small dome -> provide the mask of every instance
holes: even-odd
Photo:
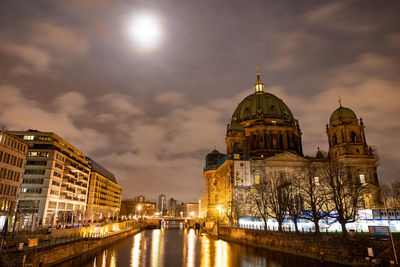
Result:
[[[333,112],[330,118],[330,122],[340,119],[348,118],[353,119],[357,119],[356,115],[355,114],[351,109],[344,107],[341,106]]]
[[[253,119],[268,118],[273,118],[286,120],[290,121],[294,121],[293,115],[285,103],[279,98],[272,94],[263,92],[258,92],[248,96],[239,104],[234,113],[232,117],[239,122]]]
[[[228,130],[229,131],[245,131],[243,126],[239,123],[238,123],[236,119],[233,119],[230,124]]]

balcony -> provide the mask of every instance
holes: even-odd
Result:
[[[64,182],[72,184],[76,184],[77,183],[74,179],[70,178],[66,178],[65,175],[62,180]]]

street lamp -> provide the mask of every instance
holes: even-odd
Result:
[[[140,212],[142,208],[141,205],[138,205],[137,208],[139,216],[140,216]]]

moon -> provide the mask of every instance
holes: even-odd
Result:
[[[160,24],[158,18],[154,15],[150,13],[144,13],[136,16],[133,19],[130,26],[130,34],[133,39],[137,45],[143,48],[153,48],[159,44],[162,35],[161,30]]]

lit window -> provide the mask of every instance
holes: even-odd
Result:
[[[365,183],[365,175],[364,174],[360,174],[359,176],[360,180],[360,183]]]
[[[26,135],[22,138],[25,140],[34,140],[34,136],[30,135]]]
[[[255,175],[255,184],[260,184],[260,175]]]
[[[319,182],[319,177],[315,176],[317,177],[314,177],[315,184],[317,185],[321,184]]]

